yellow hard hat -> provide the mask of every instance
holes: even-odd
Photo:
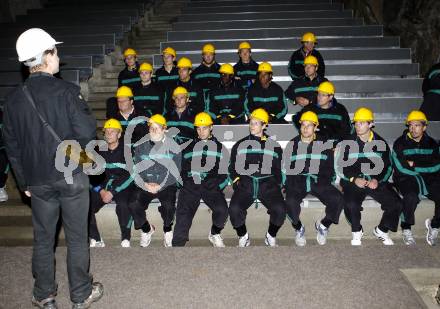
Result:
[[[317,41],[317,39],[313,32],[306,32],[308,33],[304,33],[302,37],[301,42],[311,42],[316,43]]]
[[[327,94],[334,95],[335,93],[335,89],[334,85],[330,82],[329,81],[325,81],[320,84],[317,91],[320,92],[326,93]]]
[[[215,53],[215,49],[214,45],[213,45],[209,43],[203,46],[202,51],[203,54],[208,53],[214,54]]]
[[[176,57],[176,53],[175,49],[174,49],[170,47],[166,47],[162,52],[162,54],[169,54],[173,56],[174,57]]]
[[[406,122],[407,126],[411,121],[420,121],[425,123],[426,125],[428,122],[426,115],[422,112],[418,110],[414,110],[410,112],[407,117]]]
[[[239,45],[238,50],[239,51],[242,49],[251,49],[251,46],[249,42],[245,41],[243,43],[242,41]]]
[[[228,63],[227,63],[220,65],[219,73],[226,74],[228,74],[233,75],[234,73],[234,69],[232,65]]]
[[[108,119],[104,124],[103,130],[111,128],[113,129],[117,129],[122,131],[122,127],[119,121],[115,119],[111,118],[112,119]]]
[[[364,107],[360,107],[362,108],[357,109],[354,114],[353,121],[354,122],[362,121],[366,121],[371,122],[369,121],[374,121],[374,117],[373,112],[369,109]]]
[[[318,59],[314,56],[310,55],[306,57],[305,57],[304,61],[304,65],[313,65],[318,66]]]
[[[268,72],[272,73],[273,72],[272,67],[273,66],[269,63],[267,62],[263,62],[259,64],[258,68],[258,72]]]
[[[153,69],[153,66],[149,63],[142,63],[139,68],[139,72],[144,71],[151,71],[152,73]]]
[[[177,63],[177,67],[180,68],[190,68],[190,69],[192,68],[192,64],[191,60],[185,57],[183,57],[179,59]]]
[[[205,126],[209,126],[213,124],[213,122],[211,116],[207,113],[205,112],[201,112],[197,114],[194,121],[194,126],[198,127]]]
[[[269,120],[269,114],[262,108],[257,108],[251,113],[250,118],[253,118],[261,121],[267,124],[268,124]]]
[[[188,92],[186,88],[179,86],[174,89],[173,94],[172,96],[175,97],[178,95],[183,94],[187,96],[188,96]]]
[[[311,111],[305,111],[301,116],[299,121],[300,123],[304,121],[308,121],[312,122],[316,125],[318,126],[319,124],[318,118],[317,114]]]
[[[155,123],[161,125],[165,127],[167,124],[166,120],[164,116],[160,114],[155,114],[150,117],[148,121],[148,125],[152,125],[150,124]]]
[[[133,93],[131,89],[132,88],[130,88],[126,86],[122,86],[118,88],[116,94],[116,98],[125,97],[133,97]]]
[[[126,50],[125,48],[124,54],[123,52],[124,58],[130,55],[137,56],[137,54],[135,50],[131,48],[127,48]]]

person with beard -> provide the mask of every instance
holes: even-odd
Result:
[[[217,89],[211,90],[208,95],[208,98],[206,102],[206,108],[209,114],[215,119],[214,124],[240,124],[245,122],[244,104],[245,98],[245,92],[242,87],[237,86],[234,82],[234,69],[231,64],[226,63],[221,65],[219,71],[221,75],[221,81]]]
[[[304,60],[307,56],[311,55],[317,58],[318,62],[318,67],[317,74],[322,77],[326,76],[325,75],[325,64],[322,56],[319,51],[315,49],[317,43],[317,39],[315,35],[310,32],[306,32],[302,37],[301,42],[302,46],[292,54],[288,66],[288,72],[292,80],[298,79],[305,74],[304,67]]]
[[[235,77],[237,86],[243,87],[246,91],[252,84],[254,84],[257,78],[258,63],[253,60],[251,54],[251,46],[249,42],[244,41],[240,43],[238,49],[239,61],[234,65]]]
[[[137,53],[133,48],[128,48],[123,52],[125,67],[119,74],[118,77],[118,87],[125,86],[132,88],[136,83],[140,81],[140,78],[138,74],[138,68],[139,66],[137,62]]]
[[[155,227],[148,222],[145,212],[152,200],[157,198],[161,204],[158,209],[163,220],[163,225],[164,239],[163,243],[165,247],[171,247],[173,237],[172,226],[174,221],[177,185],[180,181],[181,153],[179,145],[167,136],[165,134],[167,127],[166,119],[161,114],[155,114],[148,120],[150,140],[145,141],[135,145],[133,159],[135,166],[134,168],[136,185],[129,204],[129,208],[133,216],[135,229],[141,230],[140,247],[149,247],[152,237],[155,231]]]
[[[211,44],[208,43],[203,46],[202,51],[202,63],[196,68],[192,74],[193,78],[199,83],[202,88],[205,96],[209,90],[217,88],[220,81],[220,75],[219,71],[220,65],[216,62],[215,57],[215,47]]]
[[[177,68],[175,64],[176,56],[176,51],[170,47],[166,47],[162,52],[163,66],[156,70],[155,75],[155,80],[160,87],[166,92],[173,88],[175,84],[179,77]]]
[[[214,247],[225,247],[221,233],[224,227],[228,217],[228,208],[223,191],[228,183],[228,178],[227,171],[221,171],[221,162],[227,162],[228,158],[226,149],[212,134],[213,122],[211,117],[206,112],[202,112],[196,115],[194,123],[198,137],[182,152],[182,169],[181,174],[183,182],[183,186],[180,190],[176,213],[176,222],[174,230],[173,242],[173,247],[178,246],[184,246],[189,239],[189,231],[191,227],[193,219],[202,199],[212,212],[212,224],[208,238]]]

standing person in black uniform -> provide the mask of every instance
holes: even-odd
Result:
[[[175,127],[179,129],[179,133],[174,137],[175,141],[179,144],[182,144],[186,142],[195,138],[194,121],[195,113],[188,103],[189,101],[189,95],[187,90],[183,87],[179,87],[175,88],[172,96],[174,103],[174,108],[166,114],[167,124],[169,128]]]
[[[340,160],[341,156],[348,166],[336,169],[341,178],[340,183],[343,189],[345,202],[344,212],[347,219],[351,224],[352,232],[352,237],[351,244],[354,246],[360,246],[363,233],[361,222],[362,203],[367,194],[381,204],[382,211],[384,211],[380,222],[378,226],[374,228],[373,235],[383,242],[384,245],[394,245],[393,241],[389,236],[388,231],[396,232],[402,207],[401,200],[388,181],[392,171],[391,156],[389,147],[385,140],[372,130],[374,123],[374,116],[372,111],[362,106],[355,112],[353,120],[356,133],[345,139],[358,146],[356,147],[347,145],[344,149],[338,147],[337,154],[337,165],[341,164]],[[353,158],[353,162],[348,161]]]
[[[317,114],[320,124],[317,134],[322,140],[332,140],[336,143],[344,139],[351,134],[352,128],[349,115],[345,107],[334,98],[335,88],[331,82],[325,81],[319,85],[318,90],[317,102],[314,104],[310,104],[305,107],[298,113],[294,115],[292,121],[299,131],[299,120],[302,114],[308,111],[311,111]]]
[[[193,219],[202,199],[212,211],[212,224],[208,238],[214,247],[225,247],[221,233],[227,220],[228,214],[228,208],[223,191],[228,183],[228,178],[227,171],[221,171],[221,160],[227,160],[227,152],[223,145],[212,135],[212,128],[213,122],[209,114],[202,112],[196,115],[194,123],[198,136],[182,153],[182,169],[181,173],[183,185],[180,191],[179,196],[176,213],[176,224],[174,229],[173,242],[173,247],[178,246],[184,246],[189,239],[189,231],[191,227]]]
[[[131,229],[130,214],[128,206],[132,191],[132,179],[126,167],[124,152],[124,145],[120,140],[122,132],[122,128],[120,122],[115,119],[110,119],[105,122],[103,130],[104,132],[104,138],[108,146],[108,150],[104,151],[98,151],[98,155],[102,156],[105,161],[104,180],[99,184],[94,186],[91,191],[90,198],[89,233],[90,243],[90,247],[105,247],[104,241],[101,237],[98,229],[95,214],[103,207],[113,201],[116,203],[116,212],[121,232],[121,246],[125,248],[130,247]]]
[[[329,228],[331,224],[338,224],[340,215],[343,208],[344,200],[341,192],[332,185],[332,181],[334,174],[334,155],[331,148],[324,148],[324,141],[316,135],[316,131],[319,125],[318,116],[314,113],[309,111],[302,114],[300,121],[300,134],[290,141],[287,145],[284,154],[284,164],[287,176],[285,185],[286,191],[286,197],[287,215],[290,220],[296,232],[295,243],[299,246],[304,246],[306,242],[304,225],[300,222],[301,203],[308,193],[315,195],[325,206],[325,217],[320,221],[315,221],[315,228],[317,232],[317,240],[318,244],[322,245],[326,244]]]
[[[285,96],[295,105],[297,104],[303,108],[309,104],[313,104],[317,102],[318,86],[322,83],[328,80],[324,77],[322,77],[317,74],[318,62],[317,58],[313,56],[309,55],[304,60],[304,66],[305,74],[297,79],[294,79],[285,92]]]
[[[67,248],[67,269],[69,281],[70,297],[74,309],[87,308],[103,296],[103,285],[97,282],[93,283],[89,270],[90,259],[87,230],[89,207],[89,179],[78,166],[69,177],[55,168],[55,160],[60,140],[75,140],[84,148],[96,135],[96,121],[80,93],[80,87],[53,77],[59,70],[59,59],[56,46],[57,42],[43,29],[33,28],[26,31],[19,36],[16,45],[19,61],[28,66],[31,74],[27,80],[7,97],[4,109],[4,124],[3,131],[6,151],[16,177],[18,188],[31,198],[34,240],[33,241],[32,270],[35,279],[32,302],[34,306],[41,308],[57,308],[55,297],[57,293],[57,285],[55,281],[55,258],[54,249],[57,226],[60,215],[62,216]]]
[[[249,42],[244,41],[240,43],[238,49],[239,61],[234,65],[235,77],[237,82],[237,86],[240,86],[246,90],[253,84],[254,84],[257,79],[258,63],[253,60],[251,54],[251,46]]]
[[[440,67],[440,63],[437,63],[427,72],[422,84],[423,98],[423,102],[420,108],[420,111],[424,112],[428,117],[430,121],[439,121],[440,119]]]
[[[164,90],[152,80],[153,68],[150,63],[142,63],[139,68],[139,72],[141,81],[133,87],[134,101],[134,105],[137,110],[141,112],[144,116],[150,117],[155,114],[163,114],[164,110]]]
[[[244,104],[246,113],[249,116],[251,112],[258,108],[262,108],[268,112],[270,116],[270,123],[287,123],[284,118],[287,112],[287,102],[282,88],[276,83],[272,81],[273,75],[272,66],[266,62],[261,62],[258,68],[258,81],[249,88],[247,94],[247,98]]]
[[[318,50],[314,49],[317,43],[317,39],[315,35],[310,32],[306,32],[302,37],[301,42],[302,46],[292,54],[288,66],[288,72],[292,80],[299,78],[304,75],[304,60],[307,56],[311,55],[317,58],[318,62],[318,70],[317,72],[319,76],[324,77],[325,75],[325,64],[323,58]]]
[[[229,209],[230,220],[239,238],[238,247],[246,247],[250,245],[250,238],[246,226],[247,209],[258,199],[263,203],[268,210],[270,216],[269,227],[265,237],[265,245],[272,247],[277,246],[276,241],[276,236],[278,231],[284,222],[286,215],[286,206],[281,192],[282,178],[281,166],[282,154],[281,146],[264,133],[269,121],[269,115],[264,109],[258,108],[251,113],[249,126],[250,134],[236,143],[232,148],[229,169],[229,174],[233,182],[233,186],[234,192],[231,198]]]
[[[118,78],[118,87],[127,86],[131,88],[141,80],[138,74],[138,70],[139,66],[137,60],[137,54],[135,50],[131,48],[127,48],[123,53],[125,65],[125,68],[119,73]]]
[[[395,185],[403,197],[403,207],[401,219],[401,224],[403,240],[406,245],[415,245],[415,240],[410,227],[415,224],[415,218],[414,213],[420,200],[420,196],[426,196],[435,202],[435,209],[433,219],[425,219],[425,225],[427,229],[426,239],[429,245],[435,245],[437,239],[440,226],[440,163],[439,144],[432,138],[426,132],[428,120],[425,114],[420,111],[415,110],[409,113],[406,122],[408,129],[394,142],[392,155],[394,166],[393,180]]]
[[[191,74],[192,70],[192,64],[191,60],[183,56],[177,63],[179,78],[173,87],[167,95],[165,112],[167,113],[169,111],[173,108],[174,103],[172,94],[177,87],[181,87],[185,88],[188,92],[189,96],[189,104],[193,111],[196,113],[203,111],[205,111],[205,104],[203,91],[199,83],[193,78]]]
[[[155,75],[155,80],[160,87],[166,92],[169,92],[175,85],[179,77],[178,74],[178,70],[175,64],[176,58],[176,51],[170,47],[166,47],[162,52],[163,66],[156,70]]]
[[[192,74],[192,77],[199,83],[203,90],[204,96],[210,90],[217,88],[220,82],[220,75],[219,71],[220,65],[216,62],[215,57],[215,47],[211,44],[205,44],[202,49],[202,63],[196,68]]]
[[[134,153],[134,163],[141,166],[135,168],[136,177],[141,177],[136,183],[139,186],[135,188],[129,207],[133,216],[135,229],[141,229],[141,234],[140,247],[148,247],[151,241],[151,238],[155,231],[155,227],[148,222],[145,211],[153,199],[158,198],[161,204],[158,210],[163,220],[164,244],[165,247],[171,247],[173,237],[172,226],[174,221],[177,184],[180,180],[181,155],[180,148],[174,141],[166,136],[165,133],[167,127],[165,118],[161,114],[156,114],[149,119],[150,133],[149,132],[150,140],[144,142],[135,146]]]
[[[8,195],[6,189],[5,191],[5,186],[7,181],[9,170],[10,169],[9,162],[7,158],[5,147],[4,145],[2,132],[0,130],[0,202],[6,202],[8,199]],[[0,129],[3,125],[3,107],[1,107],[0,110]]]
[[[221,65],[219,71],[221,74],[221,81],[218,88],[210,91],[206,103],[206,108],[208,112],[215,120],[215,124],[239,124],[245,122],[244,101],[245,101],[245,90],[234,83],[234,70],[232,65],[226,63]]]

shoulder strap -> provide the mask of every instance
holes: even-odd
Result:
[[[62,141],[58,135],[46,120],[45,120],[36,107],[35,102],[29,90],[26,85],[23,85],[22,89],[27,99],[36,112],[40,119],[43,125],[51,134],[58,142],[62,142]]]

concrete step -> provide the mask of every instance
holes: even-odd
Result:
[[[332,4],[328,3],[323,3],[315,4],[317,3],[305,4],[268,4],[252,5],[228,6],[227,2],[224,2],[224,5],[220,6],[212,7],[185,7],[180,11],[184,14],[202,14],[220,12],[225,13],[238,14],[242,12],[256,12],[279,11],[303,11],[326,10],[343,10],[343,5],[339,3]]]
[[[320,48],[318,47],[319,52],[321,53],[326,63],[330,61],[373,60],[388,60],[411,60],[411,50],[408,48],[384,48],[358,49],[346,48],[334,49]],[[289,50],[275,51],[252,51],[252,57],[256,62],[268,61],[272,63],[289,61],[294,49]],[[236,63],[238,59],[236,50],[230,51],[216,49],[216,60],[220,63]],[[201,45],[199,51],[178,51],[178,56],[180,57],[184,56],[192,60],[193,64],[199,64],[201,59],[200,51]],[[154,57],[154,65],[162,65],[162,55],[156,54]]]
[[[184,14],[178,17],[178,22],[198,23],[209,22],[226,22],[232,20],[262,20],[275,18],[279,19],[310,18],[320,18],[324,17],[329,18],[346,18],[353,17],[353,10],[344,10],[340,11],[334,10],[315,10],[313,11],[271,11],[261,12],[239,13],[226,13],[220,12],[200,14]]]
[[[267,4],[267,0],[255,0],[249,1],[251,0],[237,1],[220,1],[216,0],[214,1],[191,1],[187,3],[185,7],[188,8],[209,7],[230,6],[243,7],[241,6],[258,5]],[[273,5],[292,4],[297,4],[301,5],[306,3],[309,4],[318,4],[333,3],[331,1],[327,0],[307,0],[309,1],[301,0],[277,0],[269,2]],[[334,2],[338,1],[333,1]]]
[[[202,29],[205,31],[210,30],[244,29],[273,28],[305,27],[335,26],[356,25],[363,25],[363,19],[359,18],[329,18],[325,16],[320,18],[282,19],[253,20],[233,21],[211,22],[204,22],[201,26],[201,22],[193,23],[180,23],[182,22],[173,23],[172,30],[177,31],[190,31],[194,30],[196,31]]]
[[[168,41],[203,40],[220,40],[239,39],[246,40],[253,39],[276,38],[285,38],[300,37],[306,32],[310,31],[319,37],[345,37],[352,36],[356,37],[371,36],[383,36],[383,29],[382,25],[340,26],[316,27],[312,26],[308,27],[296,27],[286,28],[264,29],[262,24],[260,29],[226,30],[216,30],[206,31],[202,30],[196,31],[172,31],[168,32]]]
[[[391,47],[395,48],[400,47],[400,41],[399,37],[348,37],[332,38],[318,37],[318,49],[329,48],[386,48]],[[267,39],[253,40],[255,39],[245,39],[251,44],[253,52],[261,51],[290,50],[299,48],[300,44],[300,39],[299,35],[293,35],[289,38]],[[160,50],[168,46],[173,47],[179,53],[183,51],[192,51],[200,53],[201,48],[207,41],[195,39],[185,41],[177,40],[173,41],[169,40],[160,44]],[[243,39],[218,40],[213,39],[208,41],[213,44],[218,51],[225,50],[233,52],[237,51],[238,46]]]

